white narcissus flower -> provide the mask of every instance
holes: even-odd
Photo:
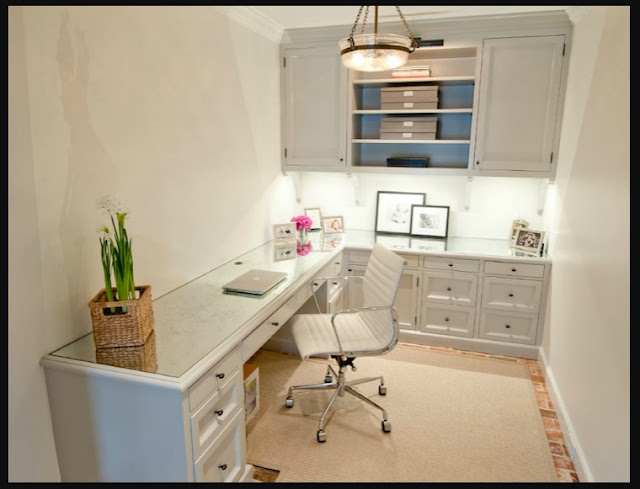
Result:
[[[107,212],[107,213],[111,215],[124,214],[128,214],[128,210],[123,206],[119,199],[109,194],[107,194],[98,200],[97,204],[97,208]]]
[[[113,234],[109,228],[105,225],[103,225],[98,228],[97,233],[98,231],[99,238],[101,241],[105,241],[112,240],[113,238]]]

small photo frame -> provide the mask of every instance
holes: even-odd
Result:
[[[327,216],[321,218],[322,226],[322,230],[324,234],[342,233],[344,231],[343,224],[343,220],[342,216]]]
[[[311,231],[321,230],[321,212],[320,208],[304,208],[304,214],[312,220]]]
[[[377,200],[375,228],[375,233],[406,234],[410,234],[411,216],[411,205],[425,205],[426,193],[416,193],[385,191],[378,191],[377,196]]]
[[[296,223],[294,222],[288,222],[290,223],[274,224],[273,229],[274,241],[279,242],[287,241],[292,240],[296,240],[297,236]]]
[[[449,206],[421,205],[412,205],[411,216],[411,225],[410,232],[412,236],[418,236],[436,238],[447,238],[448,234]]]
[[[281,261],[286,260],[295,259],[297,255],[297,241],[292,241],[288,242],[275,244],[273,248],[274,252],[273,257],[274,261]]]
[[[543,231],[539,231],[527,228],[519,228],[517,232],[514,247],[516,249],[530,253],[539,255],[542,249],[545,234]]]
[[[514,246],[516,241],[517,231],[521,228],[528,228],[529,224],[529,222],[523,219],[517,219],[512,222],[511,234],[510,241],[510,246]]]

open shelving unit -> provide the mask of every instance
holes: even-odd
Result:
[[[477,47],[427,47],[416,49],[410,56],[406,66],[418,66],[427,64],[431,67],[432,77],[393,78],[391,72],[350,72],[350,98],[351,116],[349,122],[349,133],[348,158],[350,171],[373,171],[397,173],[431,173],[466,174],[471,163],[474,104],[476,99]],[[438,85],[438,105],[436,109],[413,109],[381,110],[381,88],[404,86],[408,89],[426,85]],[[400,118],[404,116],[417,117],[438,117],[436,140],[380,139],[380,125],[383,118]],[[427,157],[429,161],[427,168],[409,168],[387,167],[386,158],[399,156],[410,157]]]

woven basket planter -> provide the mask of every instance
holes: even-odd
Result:
[[[153,330],[154,320],[151,296],[151,286],[145,285],[134,287],[139,293],[139,299],[107,302],[105,289],[101,290],[89,303],[94,335],[94,342],[97,348],[112,347],[127,347],[144,345],[147,339]],[[127,311],[122,313],[122,307],[126,307]],[[116,312],[112,313],[110,308],[116,308]]]
[[[157,371],[156,340],[153,330],[143,346],[98,348],[96,350],[96,361],[99,363],[119,367],[153,373]]]

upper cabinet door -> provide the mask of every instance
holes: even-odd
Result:
[[[486,170],[500,170],[551,173],[555,138],[559,124],[558,104],[560,93],[565,35],[514,38],[484,39],[483,48],[474,165],[474,173],[481,174]]]
[[[336,42],[334,46],[293,49],[284,49],[283,76],[283,169],[301,166],[308,170],[312,167],[337,167],[344,168],[346,164],[346,121],[347,117],[346,98],[347,70],[342,64],[338,47]]]

